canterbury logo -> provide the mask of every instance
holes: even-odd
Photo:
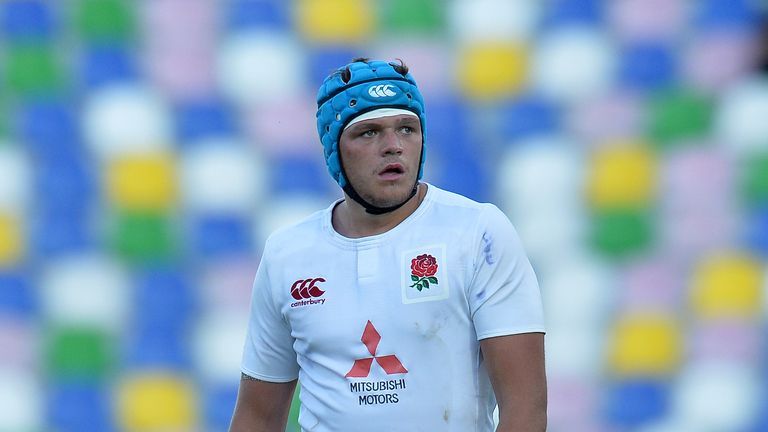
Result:
[[[314,298],[322,296],[325,292],[315,284],[326,281],[323,277],[317,277],[319,278],[314,278],[299,280],[295,281],[291,287],[291,295],[294,299],[298,300]]]
[[[368,90],[369,95],[375,98],[382,97],[387,97],[397,95],[392,89],[394,86],[390,84],[383,84],[381,85],[377,85],[371,86]]]

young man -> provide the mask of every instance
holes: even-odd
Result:
[[[230,431],[283,431],[297,379],[301,383],[299,423],[304,431],[435,431],[484,432],[493,430],[492,412],[498,401],[501,431],[544,431],[546,427],[546,382],[544,368],[544,328],[538,283],[513,227],[500,210],[420,182],[425,158],[425,119],[423,99],[406,65],[358,58],[326,79],[318,93],[317,124],[329,172],[344,190],[344,198],[295,225],[276,232],[268,239],[254,283],[251,316],[242,364],[242,380]]]

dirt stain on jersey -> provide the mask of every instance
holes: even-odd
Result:
[[[492,251],[493,244],[493,240],[491,236],[488,232],[484,232],[482,236],[483,246],[484,244],[483,251],[485,260],[488,265],[494,265],[495,261]]]
[[[449,421],[451,413],[449,409],[446,408],[444,411],[443,415],[443,419],[447,424]]]
[[[417,321],[413,322],[417,330],[424,338],[428,339],[432,339],[436,337],[436,336],[444,326],[448,319],[448,315],[444,312],[440,312],[433,317],[428,323],[424,323]]]
[[[423,325],[419,322],[417,320],[414,324],[417,330],[423,337],[427,339],[431,339],[435,337],[435,335],[439,332],[442,327],[442,323],[438,323],[433,321],[429,326]]]

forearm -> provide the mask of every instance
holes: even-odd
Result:
[[[297,381],[286,383],[272,383],[256,379],[243,374],[236,404],[229,430],[231,432],[272,432],[285,430],[291,400]]]
[[[499,417],[499,424],[496,430],[498,432],[542,432],[546,431],[547,424],[546,403],[542,405],[536,406],[532,406],[526,409],[502,409],[500,406]]]
[[[540,333],[531,333],[485,339],[480,342],[499,408],[499,421],[498,432],[541,432],[546,430],[547,422],[547,389],[544,362],[544,335]]]
[[[526,393],[515,392],[507,392],[498,400],[499,412],[499,425],[496,432],[541,432],[546,431],[547,423],[547,395],[546,384],[531,387]]]
[[[272,421],[260,417],[240,415],[236,414],[233,418],[228,432],[268,432],[281,431],[285,430],[287,422],[278,420]]]
[[[237,408],[230,424],[229,432],[268,432],[281,431],[285,430],[287,422],[287,416],[277,415],[273,415],[269,413],[258,413],[252,410],[244,409],[239,410]]]

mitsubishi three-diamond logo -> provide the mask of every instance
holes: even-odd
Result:
[[[345,376],[348,378],[360,378],[368,376],[374,359],[384,371],[388,374],[407,373],[407,370],[396,356],[392,354],[391,355],[377,356],[376,353],[378,345],[381,339],[381,336],[373,325],[369,319],[365,327],[361,340],[368,350],[372,357],[356,359],[351,369]]]

